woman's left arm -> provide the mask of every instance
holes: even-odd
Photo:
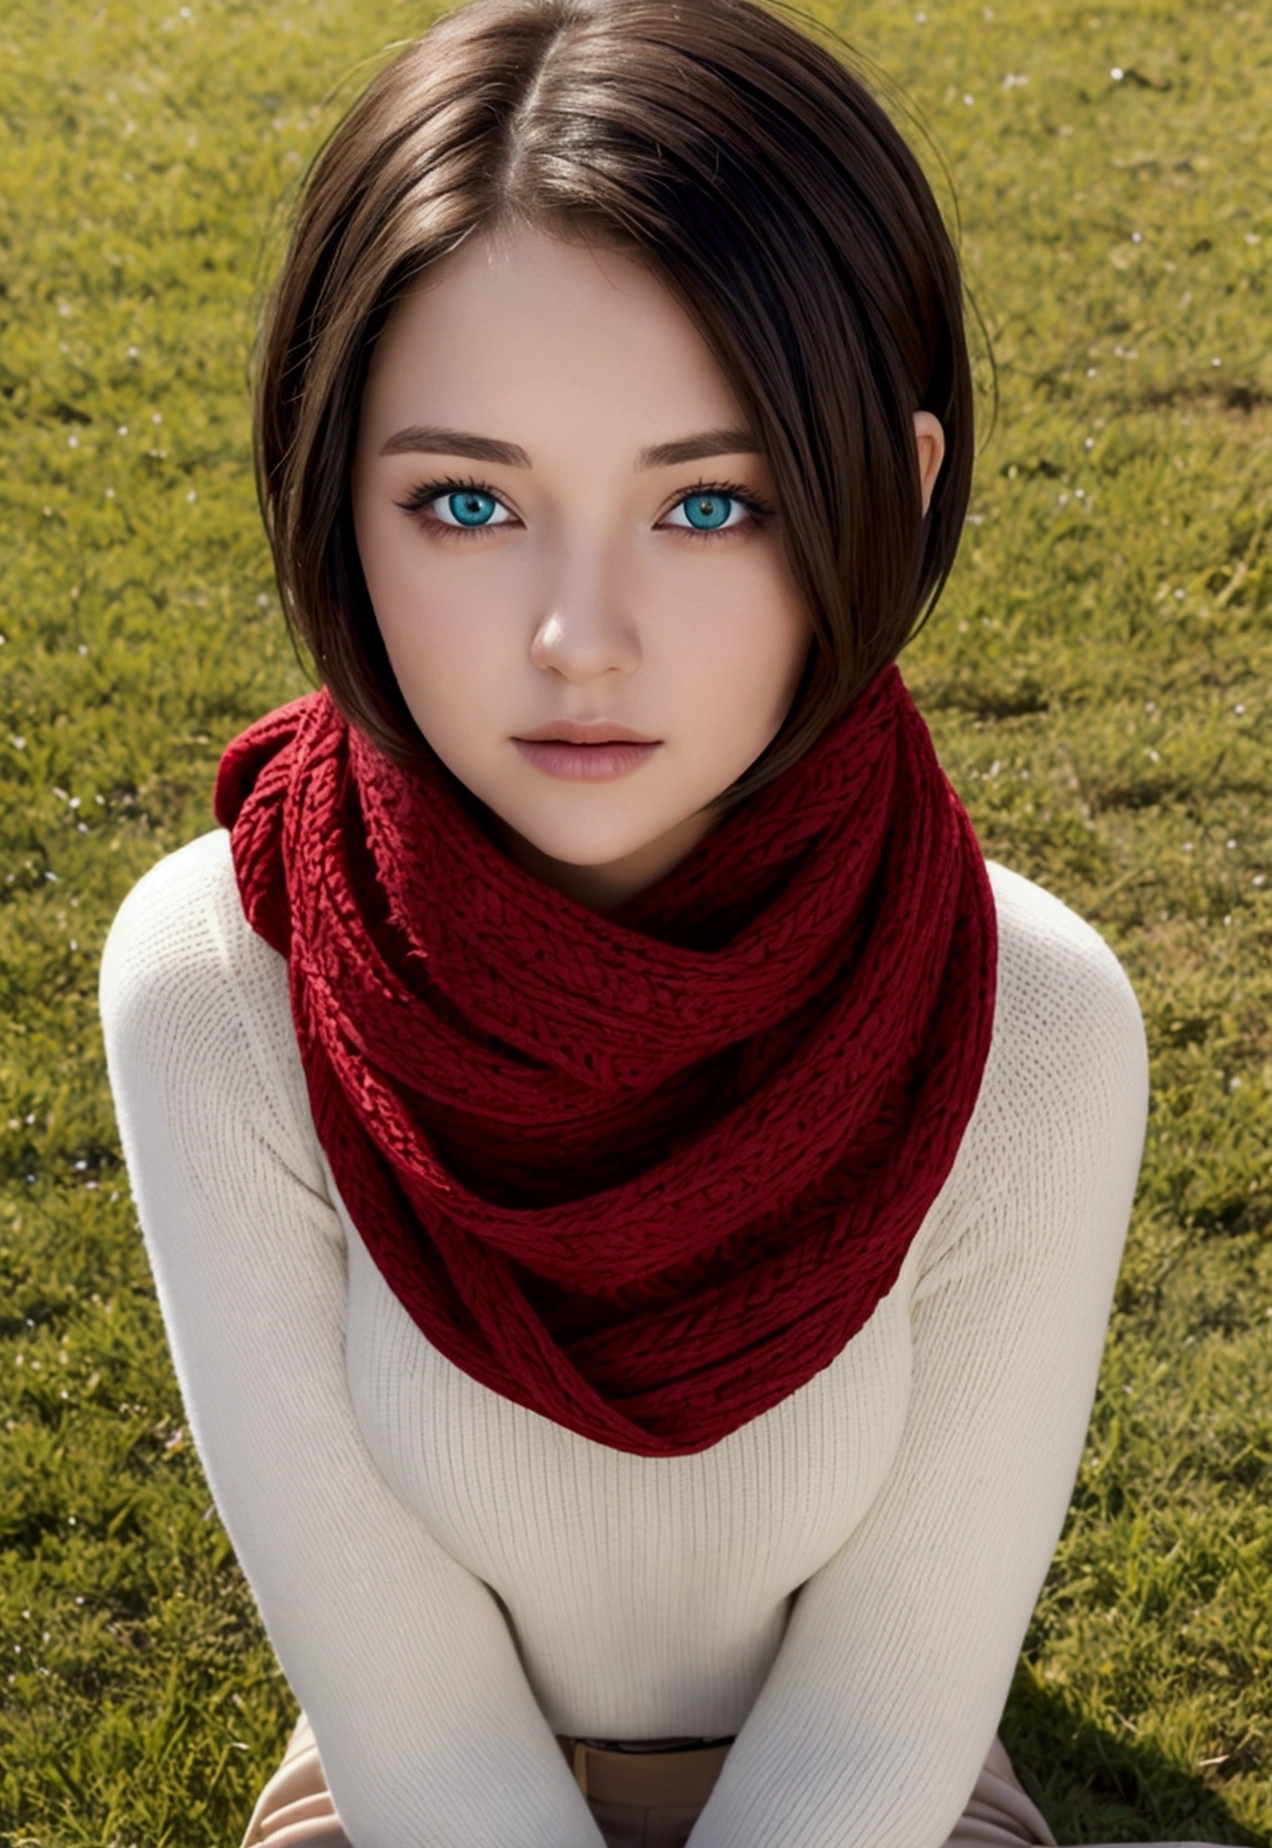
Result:
[[[1147,1057],[1140,1012],[1123,970],[1097,935],[1041,890],[995,868],[1001,939],[996,1037],[977,1108],[957,1160],[934,1248],[924,1252],[912,1300],[912,1387],[903,1438],[881,1493],[845,1545],[800,1588],[779,1654],[691,1838],[696,1848],[941,1848],[968,1799],[1001,1715],[1024,1633],[1063,1525],[1090,1415],[1114,1284],[1140,1164],[1147,1104]]]

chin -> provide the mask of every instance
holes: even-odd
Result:
[[[573,828],[541,828],[519,832],[523,841],[535,852],[564,865],[583,867],[601,867],[625,861],[662,838],[662,830],[652,834],[646,831],[622,832]]]
[[[612,800],[617,791],[609,790],[608,801],[567,801],[556,807],[530,809],[528,805],[511,803],[496,811],[505,826],[534,852],[562,864],[583,867],[599,867],[628,860],[676,833],[687,823],[688,815],[677,812],[670,815],[656,814],[647,818],[627,812]]]

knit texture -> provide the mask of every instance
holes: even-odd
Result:
[[[972,826],[938,764],[925,725],[892,666],[805,757],[711,832],[671,874],[617,912],[599,916],[518,869],[473,823],[440,763],[403,771],[346,723],[324,691],[257,723],[226,752],[216,791],[249,921],[289,962],[293,1011],[315,1124],[342,1196],[384,1278],[422,1332],[472,1377],[579,1433],[640,1455],[683,1455],[708,1446],[787,1396],[834,1359],[894,1283],[911,1240],[948,1173],[975,1102],[992,1031],[995,947],[993,899]]]
[[[701,1848],[941,1848],[980,1772],[1063,1520],[1083,1442],[1144,1133],[1148,1063],[1137,1005],[1117,962],[1092,930],[1036,885],[990,865],[1000,938],[992,1052],[953,1168],[912,1243],[895,1285],[834,1361],[796,1392],[708,1449],[680,1458],[638,1456],[588,1439],[482,1385],[428,1342],[386,1284],[343,1204],[315,1134],[290,1006],[287,965],[245,922],[225,832],[215,832],[168,856],[129,895],[111,931],[102,966],[101,1017],[121,1139],[190,1432],[211,1491],[291,1688],[311,1719],[337,1807],[355,1848],[602,1848],[601,1836],[551,1733],[619,1740],[738,1734],[723,1775],[691,1838]],[[252,1765],[262,1785],[277,1759],[265,1750]]]

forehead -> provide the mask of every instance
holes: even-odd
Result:
[[[736,396],[689,316],[653,271],[628,254],[590,244],[568,242],[520,227],[468,241],[394,306],[372,357],[364,399],[364,418],[374,426],[409,415],[422,421],[475,424],[474,417],[496,418],[491,434],[518,437],[507,425],[510,415],[550,424],[556,412],[590,410],[592,418],[649,429],[649,441],[665,435],[668,416],[678,427],[737,418]]]

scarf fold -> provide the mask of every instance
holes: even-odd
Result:
[[[978,1092],[991,1037],[996,973],[995,908],[981,851],[897,669],[890,666],[803,758],[722,821],[670,874],[617,909],[598,915],[523,872],[476,825],[440,762],[404,771],[346,722],[324,690],[265,717],[233,742],[222,759],[215,794],[249,925],[288,960],[292,1011],[317,1134],[343,1201],[384,1280],[424,1335],[455,1365],[502,1395],[594,1441],[645,1456],[687,1455],[710,1446],[795,1391],[835,1358],[891,1288],[914,1236],[951,1168]]]

